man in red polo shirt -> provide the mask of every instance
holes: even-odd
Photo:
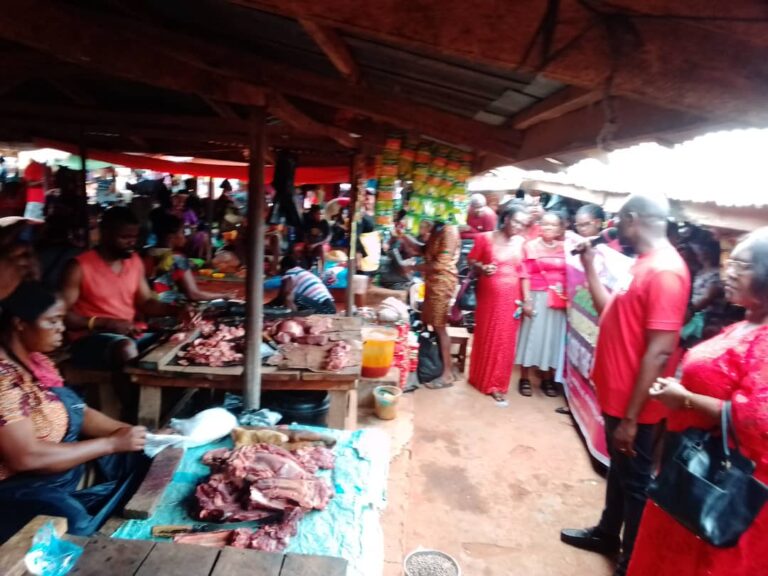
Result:
[[[467,219],[467,225],[461,228],[461,239],[466,240],[474,240],[477,235],[487,232],[491,232],[497,229],[498,217],[494,210],[487,206],[487,199],[483,194],[477,193],[470,197],[468,214]]]
[[[594,253],[586,243],[581,245],[582,259],[595,307],[600,314],[599,332],[592,375],[605,423],[606,438],[611,461],[607,482],[605,509],[598,525],[592,528],[562,530],[562,542],[584,549],[610,555],[621,552],[614,576],[623,576],[626,572],[646,499],[646,492],[653,469],[652,455],[658,424],[665,416],[665,409],[659,402],[649,399],[649,390],[657,378],[673,374],[675,368],[669,361],[677,346],[690,292],[690,276],[684,261],[666,237],[669,208],[667,200],[637,195],[629,198],[619,212],[618,230],[621,243],[633,247],[638,256],[629,277],[615,287],[610,296],[599,280],[594,264]]]

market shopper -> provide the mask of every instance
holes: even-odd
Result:
[[[135,251],[139,230],[139,223],[129,209],[124,207],[113,207],[105,211],[99,224],[101,239],[99,246],[80,255],[70,263],[64,273],[63,294],[68,310],[66,321],[69,339],[73,342],[71,350],[73,364],[79,367],[98,369],[116,369],[130,361],[155,340],[153,335],[144,333],[137,321],[139,312],[147,316],[177,316],[183,313],[183,308],[160,302],[148,286],[142,261]]]
[[[601,206],[594,204],[585,204],[579,208],[576,212],[574,220],[574,228],[579,235],[585,237],[591,237],[599,235],[603,228],[605,217],[605,213]]]
[[[421,312],[422,324],[433,327],[439,339],[443,371],[442,376],[424,385],[429,388],[441,388],[451,386],[454,380],[450,350],[450,337],[447,330],[451,302],[455,294],[458,282],[458,271],[457,267],[460,245],[460,238],[458,226],[435,220],[423,249],[424,264],[415,265],[415,269],[423,274],[425,285],[425,296]],[[409,237],[404,236],[407,242],[415,248],[419,244]]]
[[[28,236],[29,224],[23,219],[13,217],[9,218],[0,218],[0,301],[12,293],[23,280],[30,279],[35,276],[37,268],[31,242]]]
[[[691,349],[684,359],[681,382],[668,378],[658,380],[650,392],[651,397],[662,402],[670,411],[667,428],[671,432],[681,432],[694,427],[707,431],[719,428],[724,401],[730,401],[735,434],[739,441],[739,450],[750,460],[756,463],[755,478],[768,483],[768,412],[765,407],[768,394],[768,264],[768,228],[763,228],[751,234],[734,249],[726,265],[725,291],[729,301],[746,309],[746,320],[729,327],[719,335]],[[726,548],[715,548],[697,537],[656,505],[650,505],[645,508],[629,570],[630,576],[697,576],[705,573],[711,576],[752,576],[765,573],[764,547],[768,536],[768,507],[763,509],[735,546]]]
[[[303,231],[304,257],[311,267],[316,261],[319,262],[318,270],[322,273],[324,269],[325,255],[330,249],[331,229],[330,225],[324,217],[322,207],[318,205],[313,205],[309,210],[305,217]]]
[[[508,389],[514,363],[514,359],[510,351],[515,349],[520,320],[517,313],[519,302],[523,299],[521,281],[527,274],[523,261],[524,236],[530,217],[521,205],[510,205],[502,215],[503,226],[501,230],[478,235],[468,260],[478,275],[474,338],[470,366],[469,383],[483,393],[490,395],[498,402],[503,402]]]
[[[540,237],[525,243],[523,255],[527,278],[522,280],[524,318],[520,329],[515,356],[515,364],[521,366],[521,375],[518,384],[518,392],[524,396],[532,396],[532,387],[530,379],[531,369],[536,367],[541,373],[541,389],[545,395],[552,397],[559,395],[554,376],[563,359],[567,321],[566,317],[565,272],[565,253],[562,238],[563,230],[563,218],[559,213],[547,212],[540,219]]]
[[[668,240],[666,235],[669,204],[665,199],[634,195],[627,200],[619,212],[618,230],[621,243],[633,247],[639,256],[631,270],[631,276],[615,287],[611,297],[600,281],[594,263],[594,251],[586,241],[579,247],[593,302],[600,316],[599,333],[591,377],[595,385],[605,425],[606,442],[611,460],[607,481],[605,507],[598,526],[585,529],[566,529],[561,532],[561,541],[576,547],[608,555],[621,553],[614,576],[624,576],[631,556],[653,469],[653,450],[658,424],[666,414],[665,407],[649,398],[650,388],[659,377],[673,374],[675,369],[669,361],[677,346],[690,291],[690,277],[684,261]]]
[[[474,240],[478,235],[496,230],[499,217],[491,208],[487,206],[487,200],[484,194],[477,193],[470,197],[466,226],[461,227],[461,236],[462,240]]]
[[[0,318],[0,506],[6,512],[0,516],[0,542],[5,541],[37,515],[59,516],[67,518],[69,533],[87,537],[100,527],[138,484],[147,463],[140,453],[145,443],[146,429],[114,420],[88,407],[71,389],[62,386],[62,377],[46,355],[61,346],[66,309],[63,301],[38,282],[24,282],[3,303]],[[92,465],[101,484],[88,487],[80,487],[86,475],[86,464]]]
[[[301,267],[295,258],[289,255],[281,259],[280,268],[282,279],[280,291],[276,299],[269,303],[273,305],[285,306],[294,311],[311,311],[316,314],[336,314],[336,307],[332,295],[321,279],[311,272]]]
[[[184,233],[185,226],[183,221],[176,216],[168,214],[159,222],[159,229],[155,231],[158,241],[157,248],[151,249],[158,261],[155,268],[152,280],[152,288],[158,295],[160,301],[168,303],[179,303],[185,299],[189,301],[205,301],[228,298],[230,294],[200,290],[197,284],[190,261],[184,252],[188,240]]]

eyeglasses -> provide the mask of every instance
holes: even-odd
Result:
[[[731,269],[738,273],[743,273],[748,271],[753,268],[753,264],[741,260],[727,259],[725,262],[725,269]]]

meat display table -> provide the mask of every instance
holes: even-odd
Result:
[[[161,396],[163,388],[209,389],[242,392],[244,387],[242,367],[166,367],[162,370],[142,368],[140,359],[138,366],[125,368],[131,378],[140,388],[138,423],[151,428],[159,427],[161,416]],[[357,424],[357,395],[359,371],[343,373],[319,373],[303,370],[276,370],[264,366],[262,377],[262,391],[327,391],[330,396],[330,404],[327,422],[329,427],[350,430],[355,429]]]

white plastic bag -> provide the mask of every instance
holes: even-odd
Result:
[[[217,407],[205,410],[188,419],[172,419],[169,426],[184,437],[184,448],[191,448],[214,442],[230,434],[238,424],[236,417],[224,408]]]

